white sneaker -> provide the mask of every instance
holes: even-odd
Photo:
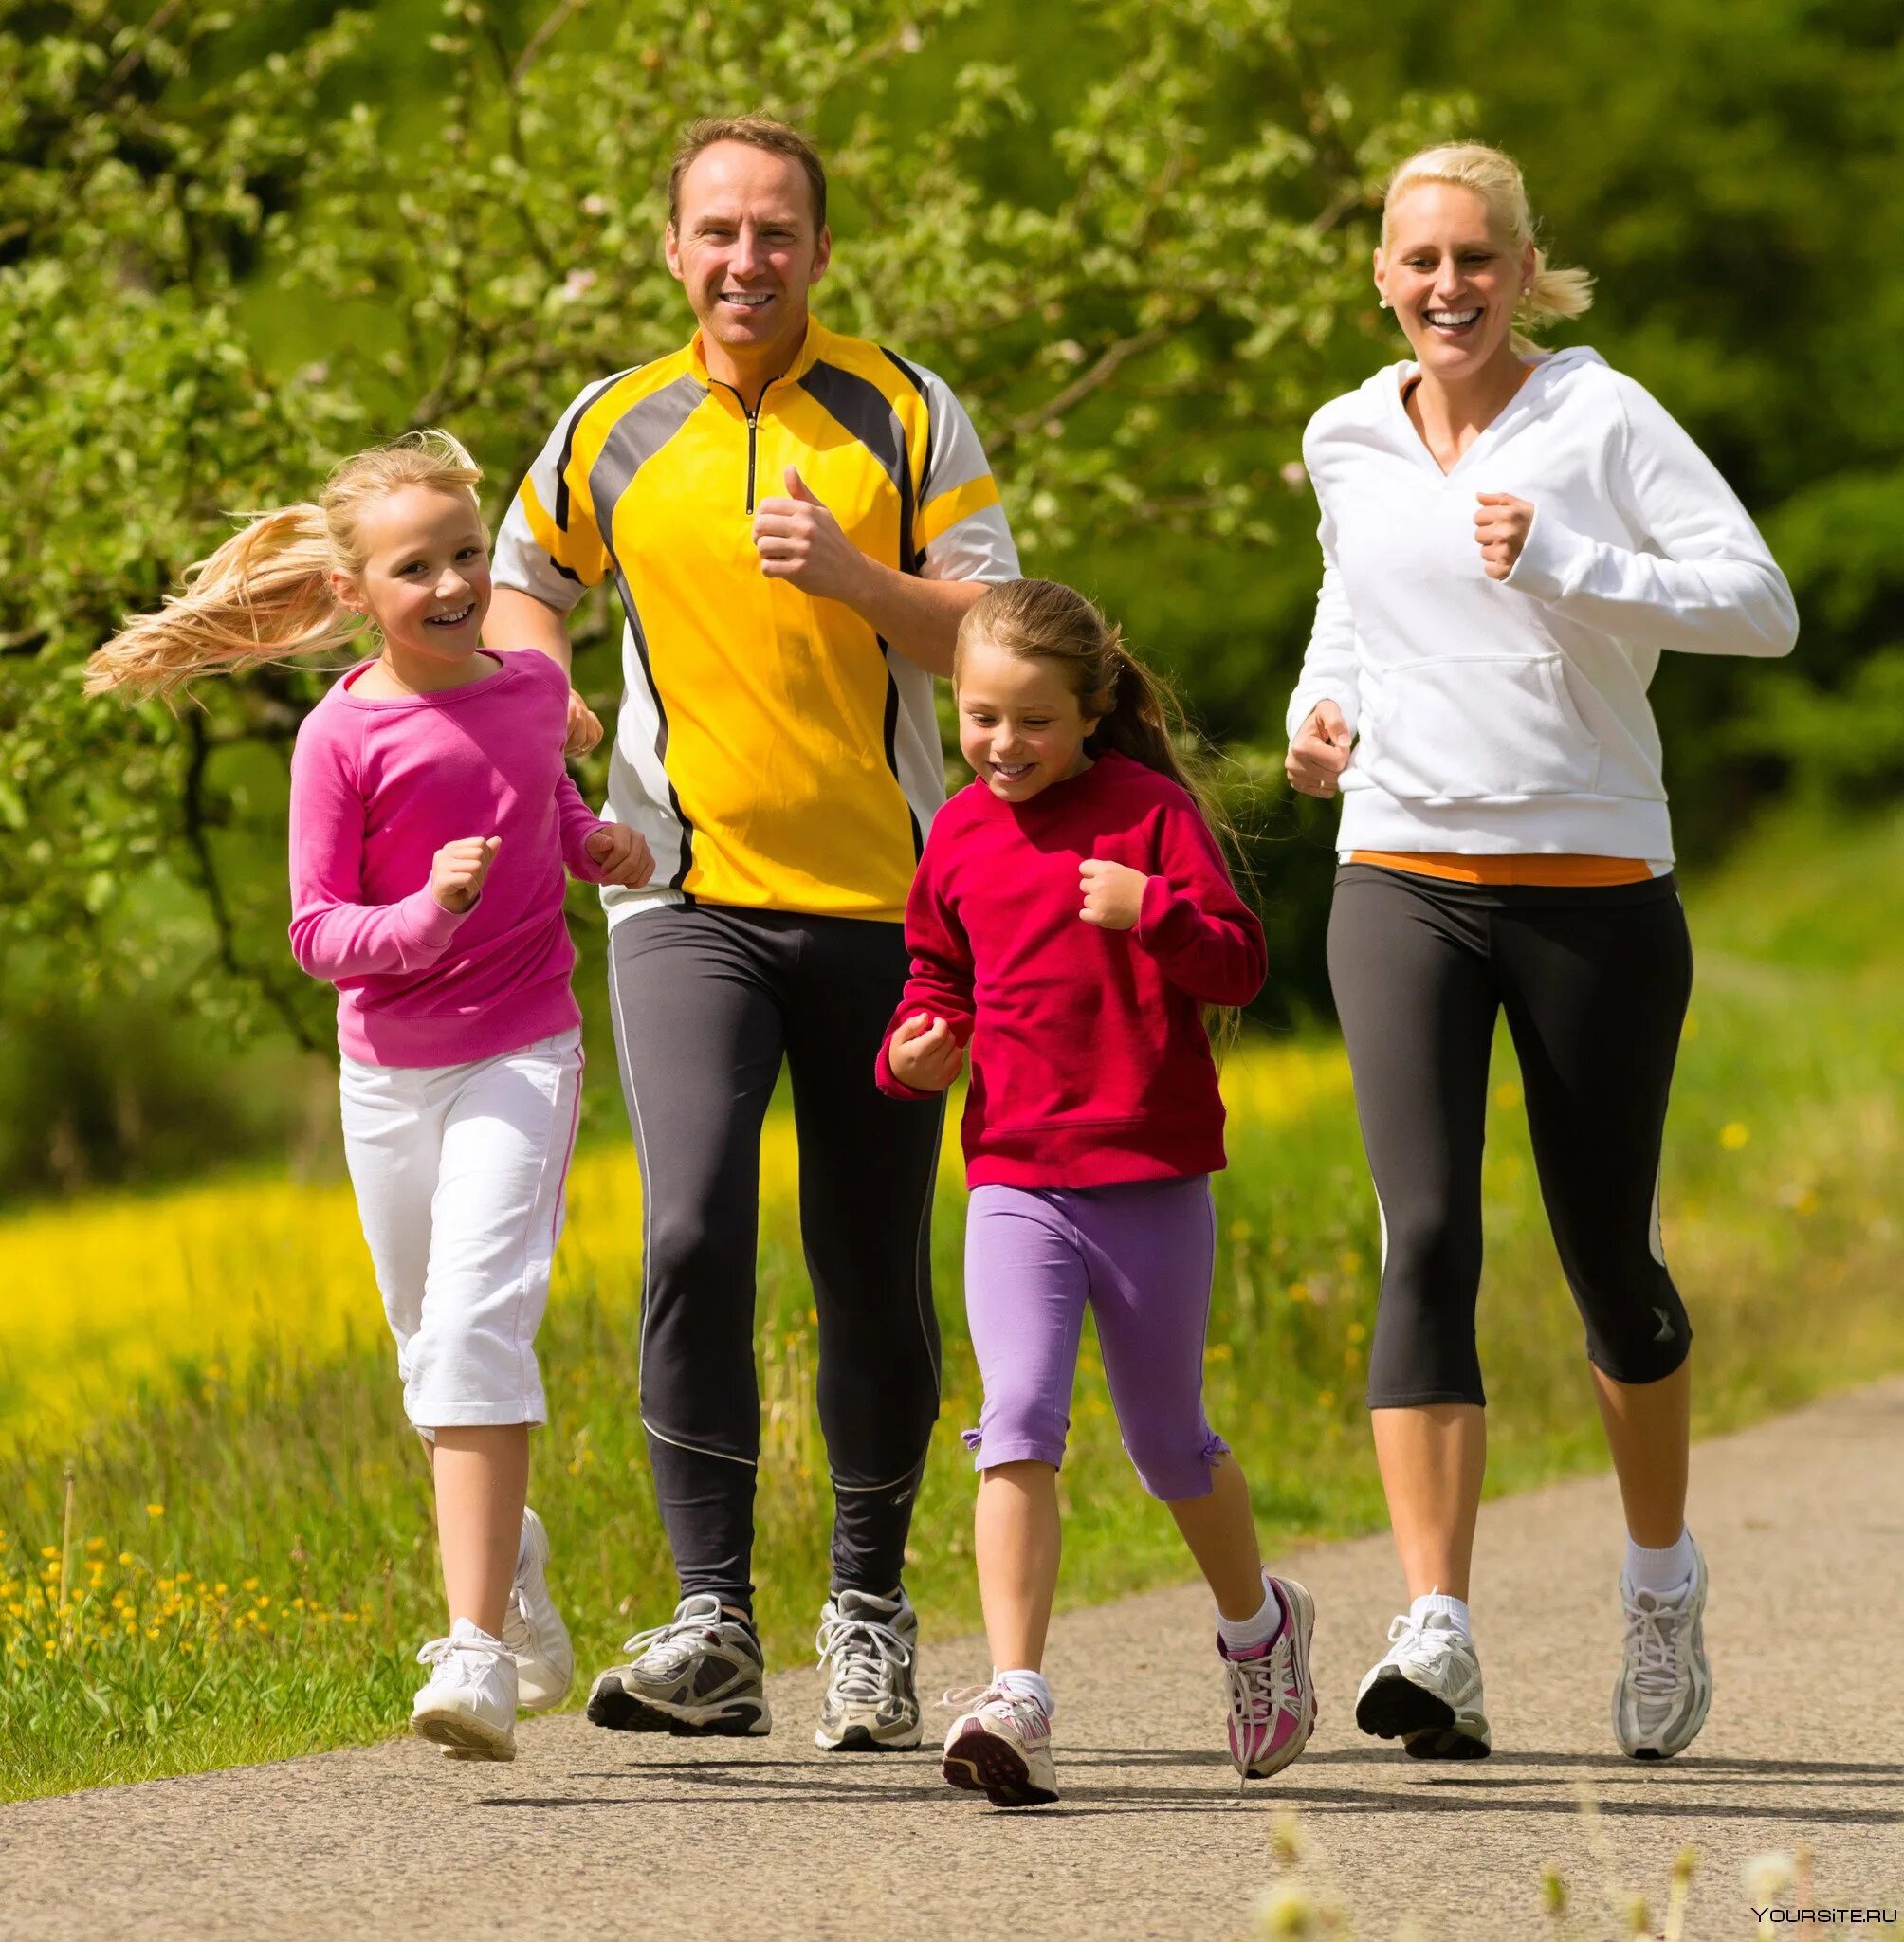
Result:
[[[815,1646],[828,1677],[815,1745],[822,1751],[911,1750],[921,1744],[923,1729],[916,1681],[919,1626],[916,1611],[903,1590],[893,1601],[849,1589],[825,1602]]]
[[[1624,1754],[1639,1760],[1662,1760],[1681,1752],[1697,1735],[1707,1717],[1712,1696],[1711,1670],[1703,1640],[1703,1615],[1708,1594],[1708,1572],[1695,1543],[1693,1577],[1676,1593],[1661,1594],[1635,1588],[1622,1571],[1620,1586],[1625,1621],[1622,1669],[1613,1695],[1612,1716],[1615,1737]]]
[[[542,1712],[558,1706],[567,1695],[574,1676],[574,1655],[568,1633],[548,1591],[545,1573],[551,1548],[545,1528],[533,1509],[525,1508],[517,1570],[501,1637],[517,1663],[519,1707],[530,1713]]]
[[[1407,1751],[1417,1758],[1474,1759],[1487,1757],[1492,1750],[1478,1661],[1472,1642],[1445,1613],[1433,1612],[1418,1626],[1407,1614],[1397,1616],[1389,1629],[1390,1651],[1362,1680],[1356,1703],[1356,1723],[1364,1732],[1386,1739],[1401,1737]]]
[[[1048,1715],[1035,1699],[993,1686],[959,1695],[946,1695],[946,1703],[967,1707],[955,1720],[945,1739],[942,1771],[948,1784],[964,1790],[983,1791],[994,1805],[1011,1807],[1050,1804],[1058,1799],[1051,1750],[1051,1727]]]
[[[516,1753],[514,1728],[518,1700],[517,1664],[504,1644],[466,1619],[457,1619],[449,1637],[429,1642],[417,1653],[418,1661],[436,1669],[414,1699],[412,1719],[412,1731],[462,1757],[511,1761]]]

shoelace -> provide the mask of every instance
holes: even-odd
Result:
[[[1021,1732],[1033,1736],[1042,1736],[1050,1731],[1050,1721],[1035,1699],[996,1685],[987,1685],[949,1690],[943,1694],[938,1705],[957,1713],[980,1710],[987,1705],[997,1704],[1005,1707]]]
[[[1296,1700],[1292,1656],[1281,1640],[1269,1652],[1254,1659],[1226,1659],[1233,1707],[1239,1720],[1252,1727],[1272,1727],[1279,1711],[1294,1712]]]
[[[488,1664],[511,1656],[502,1641],[484,1638],[445,1638],[428,1641],[416,1654],[417,1662],[434,1667],[450,1668],[471,1678],[479,1676]]]
[[[857,1701],[873,1702],[885,1696],[887,1666],[903,1669],[910,1662],[910,1648],[890,1625],[870,1619],[835,1614],[822,1621],[814,1643],[820,1664],[834,1661],[833,1687],[842,1696]]]
[[[1688,1616],[1684,1603],[1663,1601],[1656,1594],[1641,1589],[1626,1609],[1625,1653],[1634,1687],[1645,1697],[1669,1700],[1676,1694],[1680,1680],[1678,1658],[1679,1632]]]
[[[621,1648],[632,1663],[653,1657],[650,1670],[657,1676],[668,1676],[678,1670],[691,1655],[698,1639],[714,1634],[724,1620],[718,1601],[710,1598],[706,1602],[711,1610],[698,1607],[691,1613],[686,1601],[673,1619],[661,1625],[637,1632],[625,1640]]]
[[[1453,1655],[1460,1636],[1455,1630],[1437,1627],[1432,1630],[1417,1624],[1408,1614],[1401,1614],[1393,1620],[1387,1635],[1391,1645],[1401,1644],[1405,1640],[1417,1653],[1437,1659],[1444,1659]]]

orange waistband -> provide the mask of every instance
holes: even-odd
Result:
[[[1489,886],[1556,887],[1607,887],[1650,881],[1654,872],[1643,859],[1577,854],[1505,854],[1492,855],[1355,851],[1348,860],[1449,881]]]

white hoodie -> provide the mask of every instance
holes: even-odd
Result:
[[[1519,392],[1444,476],[1401,402],[1413,364],[1394,364],[1316,412],[1304,436],[1304,458],[1319,497],[1325,570],[1311,639],[1287,717],[1291,736],[1321,699],[1333,700],[1359,739],[1343,779],[1342,850],[1595,854],[1669,862],[1673,854],[1659,738],[1646,694],[1662,650],[1777,656],[1793,648],[1798,621],[1790,589],[1744,507],[1690,437],[1643,388],[1585,347],[1541,357]],[[1473,521],[1479,492],[1512,493],[1537,508],[1522,553],[1505,582],[1485,576]]]

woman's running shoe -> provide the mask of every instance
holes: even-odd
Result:
[[[517,1663],[504,1644],[466,1619],[456,1619],[449,1637],[428,1642],[417,1655],[419,1662],[434,1667],[431,1676],[414,1698],[412,1719],[412,1731],[463,1758],[512,1761],[516,1753],[514,1727],[518,1707]]]
[[[946,1782],[958,1788],[983,1792],[995,1806],[1009,1807],[1047,1805],[1058,1799],[1051,1750],[1051,1722],[1037,1699],[993,1686],[946,1696],[946,1703],[963,1708],[946,1734],[942,1769]]]
[[[765,1735],[771,1728],[761,1649],[752,1626],[727,1613],[717,1595],[705,1592],[684,1598],[668,1623],[633,1635],[622,1648],[634,1656],[631,1662],[605,1670],[595,1680],[586,1708],[590,1722],[611,1730],[726,1736]]]
[[[1229,1701],[1228,1739],[1231,1757],[1242,1781],[1271,1777],[1291,1764],[1306,1747],[1315,1723],[1318,1706],[1309,1660],[1315,1612],[1311,1596],[1300,1583],[1276,1579],[1264,1573],[1265,1585],[1281,1605],[1284,1623],[1274,1639],[1260,1646],[1235,1651],[1218,1639]]]
[[[1693,1575],[1677,1592],[1662,1594],[1634,1587],[1622,1572],[1620,1587],[1625,1621],[1622,1669],[1613,1695],[1612,1715],[1615,1737],[1622,1751],[1637,1760],[1664,1760],[1681,1752],[1696,1736],[1707,1718],[1712,1694],[1711,1671],[1703,1638],[1703,1615],[1708,1594],[1708,1573],[1695,1543]]]
[[[1401,1738],[1410,1756],[1427,1759],[1479,1759],[1491,1753],[1491,1733],[1484,1709],[1481,1675],[1474,1646],[1466,1635],[1445,1613],[1432,1612],[1419,1625],[1406,1613],[1396,1618],[1389,1628],[1390,1651],[1363,1679],[1357,1695],[1356,1721],[1363,1731],[1383,1739]]]
[[[924,1731],[916,1685],[918,1621],[916,1611],[903,1590],[892,1601],[854,1590],[843,1590],[824,1604],[815,1647],[828,1680],[815,1744],[822,1751],[908,1750],[919,1747]]]
[[[546,1530],[534,1510],[525,1508],[517,1570],[501,1636],[516,1661],[518,1676],[518,1705],[526,1712],[542,1712],[559,1705],[573,1684],[574,1654],[567,1630],[548,1590],[545,1573],[551,1550]]]

